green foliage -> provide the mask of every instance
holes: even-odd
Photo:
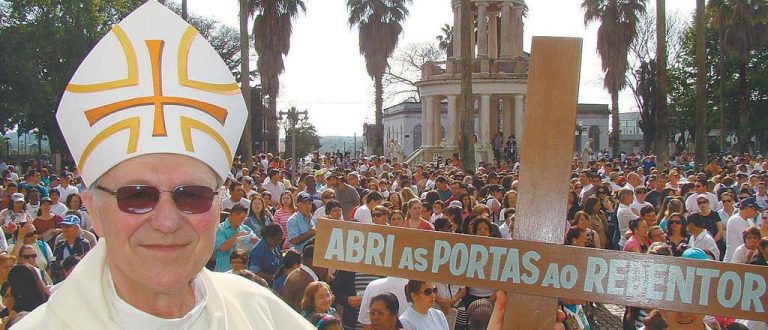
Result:
[[[55,111],[68,81],[87,54],[111,28],[145,1],[141,0],[92,0],[88,1],[52,0],[0,0],[0,132],[17,127],[20,132],[27,132],[36,130],[49,137],[52,151],[69,154],[59,127],[55,119]],[[189,20],[214,46],[231,69],[236,72],[239,68],[239,33],[235,30],[221,25],[216,21],[194,16]]]
[[[312,152],[321,149],[320,138],[317,134],[315,126],[310,123],[305,127],[296,128],[296,154],[297,158],[302,158],[308,155]],[[291,146],[291,130],[286,128],[286,150],[290,158]]]
[[[742,127],[740,120],[741,113],[739,99],[741,93],[739,81],[739,61],[733,52],[726,51],[725,64],[725,75],[721,76],[719,69],[719,57],[720,47],[718,31],[708,24],[706,39],[706,66],[707,77],[706,81],[707,97],[707,130],[719,127],[719,111],[725,111],[725,120],[726,134],[740,131]],[[695,30],[691,25],[685,33],[679,60],[675,62],[670,62],[669,73],[670,101],[669,105],[672,133],[687,131],[694,137],[697,133],[694,125],[696,72],[695,55]],[[764,147],[767,143],[765,133],[768,128],[768,117],[764,112],[768,107],[768,44],[763,44],[762,48],[752,52],[750,61],[746,63],[748,106],[748,125],[745,130],[750,135],[756,135]],[[724,104],[726,108],[720,109],[720,96],[719,83],[725,78]],[[677,141],[682,148],[686,141]]]

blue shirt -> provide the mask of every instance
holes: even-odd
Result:
[[[275,246],[271,251],[266,243],[266,240],[260,240],[249,254],[249,261],[248,268],[251,272],[256,273],[275,274],[282,264],[282,260],[279,246]]]
[[[223,252],[219,251],[219,246],[225,241],[232,237],[241,230],[247,233],[245,237],[254,233],[251,228],[241,223],[237,228],[232,228],[228,218],[219,225],[219,226],[216,232],[216,238],[214,247],[216,264],[215,269],[216,272],[224,272],[231,269],[230,256],[236,244],[234,244],[227,250]]]
[[[315,227],[315,222],[313,218],[308,219],[300,212],[296,212],[288,219],[287,224],[287,232],[288,230],[287,238],[289,242],[289,246],[295,249],[296,251],[301,252],[309,240],[306,240],[297,245],[290,242],[292,239],[297,237],[309,231],[310,229]]]

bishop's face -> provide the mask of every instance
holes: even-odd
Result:
[[[209,211],[198,214],[187,214],[177,208],[170,193],[161,192],[156,206],[146,214],[128,214],[118,208],[116,197],[96,188],[82,193],[83,200],[91,213],[94,227],[99,235],[105,238],[108,264],[114,281],[120,293],[129,288],[140,288],[148,292],[173,294],[187,288],[192,279],[202,270],[213,248],[215,231],[218,221],[219,207],[214,204]],[[213,188],[217,187],[217,176],[206,164],[186,156],[167,154],[150,154],[127,160],[117,165],[100,177],[97,184],[112,190],[129,185],[147,185],[155,187],[162,191],[169,191],[181,185],[199,185]]]

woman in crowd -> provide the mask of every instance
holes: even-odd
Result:
[[[504,219],[505,217],[505,211],[510,208],[514,209],[515,207],[516,209],[517,199],[517,192],[514,190],[508,190],[504,195],[503,197],[502,204],[503,207],[500,213],[499,219]]]
[[[18,256],[21,262],[25,262],[43,271],[48,270],[48,266],[54,255],[49,245],[38,238],[39,236],[35,227],[32,223],[28,223],[18,229],[15,235],[15,239],[16,243],[11,250],[11,254]],[[23,248],[25,246],[31,246],[30,250],[25,252]],[[34,255],[34,259],[30,257]],[[51,283],[47,281],[46,283]]]
[[[659,212],[657,216],[658,222],[662,229],[667,230],[667,225],[668,219],[671,214],[676,213],[683,214],[683,203],[679,198],[670,197],[669,199],[665,199]]]
[[[8,286],[13,301],[11,309],[17,313],[24,312],[30,312],[48,300],[48,292],[33,267],[29,265],[21,263],[13,267],[9,273],[7,282],[2,287]]]
[[[63,220],[64,219],[60,216],[51,212],[51,207],[52,203],[51,199],[46,197],[41,199],[37,217],[32,221],[39,234],[38,235],[44,242],[52,242],[53,240],[61,231],[58,227]]]
[[[602,209],[602,204],[599,198],[591,196],[584,201],[582,209],[587,216],[588,223],[588,227],[597,233],[599,243],[594,246],[602,249],[607,247],[608,241],[607,231],[608,223],[605,213]]]
[[[453,225],[454,230],[456,233],[460,233],[461,225],[463,219],[462,214],[462,207],[454,205],[447,207],[444,211],[444,215]]]
[[[688,240],[687,223],[685,217],[680,213],[676,212],[668,215],[666,235],[667,244],[672,252],[673,255],[678,257],[682,255],[683,250],[680,245],[684,243],[687,244]]]
[[[338,220],[343,220],[342,216],[343,212],[342,206],[340,202],[334,199],[326,203],[324,212],[325,213],[324,217],[331,219]]]
[[[338,270],[332,284],[332,291],[335,297],[335,304],[342,306],[342,322],[345,329],[355,329],[363,326],[357,322],[359,310],[362,300],[362,295],[369,283],[377,279],[382,278],[382,276],[363,273],[359,273],[348,271]]]
[[[280,248],[284,235],[281,227],[274,223],[264,227],[262,230],[263,239],[259,240],[249,254],[247,261],[248,269],[252,272],[270,283],[279,275],[279,270],[282,262],[281,257]]]
[[[468,217],[471,213],[475,206],[475,201],[473,197],[468,193],[462,193],[455,199],[462,203],[463,210],[462,211],[462,219],[464,219]]]
[[[89,231],[91,230],[91,226],[89,214],[85,209],[82,203],[82,199],[80,195],[76,193],[73,193],[67,196],[65,203],[69,211],[78,212],[78,215],[81,221],[80,227],[84,230]]]
[[[426,220],[421,217],[422,211],[422,204],[420,200],[416,198],[411,198],[406,205],[408,209],[406,216],[407,219],[404,222],[405,227],[409,228],[427,230],[434,230],[433,225]]]
[[[20,193],[14,193],[11,198],[11,202],[9,204],[7,209],[0,211],[0,220],[2,221],[5,237],[11,237],[16,230],[19,224],[24,223],[31,222],[32,218],[27,213],[25,209],[25,201],[24,196]],[[7,251],[7,244],[4,239],[0,244],[5,243],[4,247]]]
[[[566,208],[567,212],[566,217],[567,221],[572,222],[575,216],[576,212],[581,210],[579,197],[576,191],[570,190],[568,193],[567,202],[567,206]]]
[[[274,215],[276,211],[274,207],[271,204],[271,198],[272,198],[271,194],[272,193],[267,190],[265,190],[260,193],[260,195],[263,203],[262,204],[266,206],[267,211],[272,214]]]
[[[251,201],[249,209],[251,209],[247,217],[244,222],[244,224],[252,229],[254,234],[261,240],[262,238],[262,234],[261,232],[263,228],[272,223],[272,214],[266,209],[263,201],[258,195],[254,195],[254,197]]]
[[[310,323],[314,325],[318,330],[342,330],[342,323],[337,316],[329,314],[321,313],[314,313],[309,319]]]
[[[372,217],[372,221],[374,224],[383,225],[388,225],[387,221],[390,211],[388,208],[382,205],[377,205],[371,212]]]
[[[230,261],[231,269],[224,273],[232,274],[240,272],[241,270],[245,270],[245,266],[248,265],[248,255],[245,250],[241,249],[233,249],[230,255]]]
[[[327,215],[326,211],[327,203],[336,198],[335,190],[328,188],[322,191],[320,198],[321,200],[322,206],[316,209],[312,216],[317,220],[326,217]]]
[[[590,223],[589,219],[589,215],[584,211],[579,211],[575,213],[572,225],[581,229],[585,232],[586,240],[585,247],[598,248],[603,248],[604,246],[600,236],[597,232],[589,227]]]
[[[749,263],[752,259],[758,253],[757,249],[761,238],[761,234],[759,229],[755,227],[751,227],[746,229],[743,233],[743,240],[744,244],[742,244],[735,250],[730,262],[733,263]]]
[[[392,205],[391,209],[394,210],[402,210],[402,200],[399,193],[391,193],[387,199]]]
[[[407,203],[414,198],[418,200],[418,196],[410,189],[412,188],[404,187],[401,189],[400,196],[401,200],[403,201],[403,205],[401,206],[401,210],[403,213],[407,213],[409,207]]]
[[[445,330],[449,329],[447,320],[442,311],[431,307],[435,305],[436,290],[433,284],[429,282],[410,280],[406,286],[406,298],[411,305],[399,318],[403,326],[407,330],[417,330],[421,329],[440,330]]]
[[[402,330],[403,326],[398,317],[399,307],[399,303],[397,297],[391,293],[387,292],[376,295],[371,299],[369,311],[371,323],[371,328],[374,330]]]
[[[0,283],[6,283],[8,275],[11,269],[17,262],[17,256],[13,255],[6,252],[0,252]]]
[[[331,306],[334,300],[334,296],[331,292],[330,286],[326,283],[322,281],[315,281],[308,285],[305,290],[301,301],[302,311],[301,315],[308,319],[315,313],[320,313],[329,314],[338,317],[336,310]]]
[[[755,265],[768,266],[768,238],[763,237],[758,244],[758,253],[750,260],[749,264]]]
[[[629,221],[629,229],[632,234],[625,244],[624,249],[625,252],[633,252],[646,253],[648,248],[646,242],[647,241],[648,229],[646,222],[640,218],[637,218]]]
[[[392,210],[390,214],[389,213],[388,221],[389,225],[395,227],[405,227],[405,219],[403,213],[399,210]]]
[[[282,295],[283,287],[286,279],[289,273],[296,269],[300,267],[301,263],[301,254],[291,249],[285,251],[282,255],[282,264],[279,269],[272,285],[272,289],[280,296]]]
[[[574,246],[585,247],[587,239],[586,236],[586,231],[582,228],[576,226],[572,226],[566,231],[565,244],[566,245]]]
[[[290,191],[284,191],[280,196],[280,205],[279,209],[275,212],[274,216],[273,221],[281,226],[284,240],[286,238],[287,232],[287,224],[288,220],[296,211],[293,195]],[[287,240],[284,241],[283,248],[288,249]]]

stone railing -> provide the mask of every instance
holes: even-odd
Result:
[[[515,59],[488,59],[488,70],[484,72],[481,69],[483,66],[480,59],[473,59],[473,77],[483,78],[484,77],[515,78],[527,76],[529,60],[522,58]],[[461,72],[460,60],[451,58],[444,61],[428,62],[422,66],[422,80],[443,79],[459,79]]]

